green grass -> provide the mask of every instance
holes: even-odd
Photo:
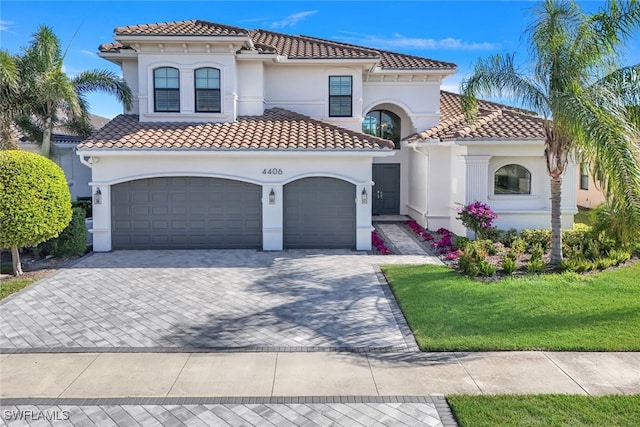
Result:
[[[579,208],[579,212],[574,216],[574,223],[579,223],[591,226],[593,225],[592,222],[590,215],[591,211],[590,209],[583,208]]]
[[[451,396],[447,398],[458,421],[460,427],[495,427],[499,426],[518,427],[581,426],[579,427],[624,426],[634,427],[640,424],[640,395],[585,396],[565,395],[497,395],[493,396]]]
[[[42,277],[36,276],[32,276],[30,277],[17,277],[6,279],[0,281],[0,300],[5,298],[14,293],[19,291],[27,286],[28,286],[40,279]]]
[[[523,350],[640,351],[640,262],[627,267],[586,276],[570,273],[510,278],[488,283],[474,281],[446,267],[429,265],[411,266],[396,265],[382,267],[421,349],[427,351],[458,351]]]

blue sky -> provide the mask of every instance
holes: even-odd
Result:
[[[68,48],[65,64],[65,71],[71,75],[92,68],[108,69],[119,72],[118,67],[96,55],[98,45],[112,41],[113,29],[118,26],[189,19],[199,19],[251,29],[258,28],[292,34],[302,34],[452,62],[458,65],[459,73],[445,80],[443,89],[456,91],[460,80],[471,71],[477,59],[497,53],[516,53],[516,61],[524,65],[527,61],[526,46],[520,36],[530,21],[531,9],[537,3],[528,1],[339,1],[157,1],[53,1],[3,0],[0,4],[0,48],[16,53],[29,43],[32,34],[43,24],[51,27],[61,40],[63,49]],[[89,97],[92,113],[111,118],[121,112],[121,107],[112,97],[96,94]],[[640,63],[640,34],[635,34],[624,54],[624,64]],[[605,2],[589,1],[580,4],[588,12],[596,11]]]

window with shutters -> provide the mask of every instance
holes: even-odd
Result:
[[[160,67],[162,68],[157,68],[153,71],[154,83],[154,112],[180,112],[180,98],[179,75],[179,70],[171,67]]]
[[[195,112],[221,112],[220,70],[215,68],[200,68],[195,70]]]
[[[352,76],[329,76],[329,117],[352,117]]]

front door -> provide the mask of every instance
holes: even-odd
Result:
[[[372,175],[374,183],[373,190],[373,196],[372,215],[398,215],[400,210],[400,164],[373,164],[373,171]]]

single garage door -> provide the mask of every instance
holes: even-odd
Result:
[[[356,241],[356,221],[355,186],[345,181],[333,178],[313,177],[294,181],[284,186],[284,248],[346,248],[355,249]]]
[[[112,245],[114,249],[246,248],[254,248],[258,249],[262,247],[262,217],[261,200],[262,192],[260,186],[232,180],[197,177],[162,177],[132,181],[112,186]]]

